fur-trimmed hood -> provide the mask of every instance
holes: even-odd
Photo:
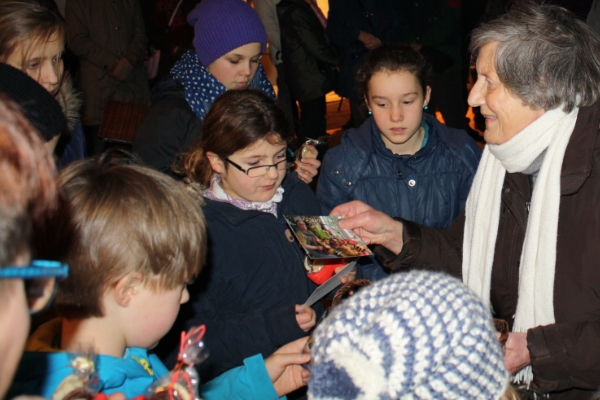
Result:
[[[68,131],[72,132],[80,116],[81,107],[83,102],[81,97],[81,93],[74,88],[72,79],[69,73],[65,71],[62,81],[62,83],[56,98],[61,106],[67,122]]]

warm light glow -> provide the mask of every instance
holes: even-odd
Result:
[[[328,1],[329,0],[318,0],[316,1],[318,6],[322,11],[325,16],[328,17],[329,6]]]

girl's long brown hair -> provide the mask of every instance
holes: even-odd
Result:
[[[201,136],[183,157],[180,165],[174,168],[176,172],[185,174],[192,182],[199,183],[204,186],[208,186],[213,172],[209,162],[205,155],[207,151],[214,153],[223,159],[245,148],[261,139],[265,139],[272,143],[290,142],[293,137],[289,124],[282,110],[276,105],[275,101],[259,90],[253,89],[231,90],[224,93],[214,102],[203,123],[201,130]]]

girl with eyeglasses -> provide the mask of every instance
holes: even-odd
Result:
[[[205,204],[203,210],[207,220],[209,250],[207,264],[197,282],[189,287],[190,301],[181,309],[178,330],[201,323],[207,326],[205,343],[212,356],[198,367],[203,379],[211,378],[242,363],[247,356],[259,353],[266,357],[283,344],[306,335],[323,311],[322,306],[307,307],[301,312],[300,307],[316,287],[307,277],[303,266],[304,254],[285,223],[283,215],[319,215],[320,209],[316,197],[308,186],[300,180],[295,172],[287,173],[286,148],[293,135],[283,112],[270,97],[257,89],[227,91],[216,100],[203,123],[201,139],[193,145],[182,161],[181,169],[193,187],[201,191]],[[175,352],[178,344],[176,340],[166,342],[162,348]]]

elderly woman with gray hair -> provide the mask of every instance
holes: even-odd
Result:
[[[471,49],[475,55],[478,78],[469,96],[469,105],[480,108],[486,122],[485,138],[487,143],[468,198],[465,212],[446,230],[424,227],[408,221],[391,218],[359,202],[346,203],[334,209],[331,214],[345,216],[339,225],[356,231],[366,242],[377,245],[375,251],[383,265],[393,271],[421,268],[446,271],[460,278],[480,296],[496,317],[507,321],[512,330],[505,345],[505,362],[516,383],[523,384],[523,393],[549,394],[551,398],[589,398],[600,385],[600,213],[597,208],[600,204],[600,39],[584,24],[563,8],[526,1],[516,3],[507,14],[476,29],[472,35]]]

